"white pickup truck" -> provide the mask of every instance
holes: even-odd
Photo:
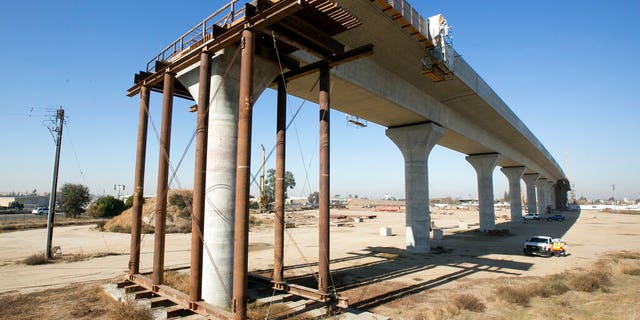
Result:
[[[552,255],[552,244],[553,242],[551,237],[547,236],[531,236],[524,244],[523,251],[525,255],[542,255],[548,257]]]

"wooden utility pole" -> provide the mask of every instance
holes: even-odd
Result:
[[[57,132],[56,145],[56,152],[55,156],[52,189],[50,197],[49,205],[47,229],[47,236],[45,252],[45,259],[52,259],[52,254],[51,250],[52,246],[53,231],[54,219],[56,211],[56,199],[59,164],[64,118],[64,111],[61,107],[57,110],[56,117],[57,125],[51,130]]]

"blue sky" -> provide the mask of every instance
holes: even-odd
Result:
[[[63,140],[60,181],[86,184],[94,194],[114,194],[114,184],[125,184],[128,192],[132,188],[137,124],[138,99],[126,97],[125,90],[132,85],[133,75],[155,54],[227,1],[190,1],[189,6],[145,1],[15,1],[4,4],[0,16],[0,34],[3,40],[0,58],[3,62],[3,76],[0,82],[0,118],[1,124],[0,192],[49,191],[55,146],[45,125],[56,107],[63,106],[68,117]],[[491,1],[491,7],[480,1],[413,0],[413,4],[424,17],[442,13],[453,27],[455,48],[492,87],[547,148],[575,184],[577,197],[607,198],[612,195],[612,184],[616,185],[616,198],[640,199],[639,141],[640,97],[637,77],[640,67],[637,57],[640,52],[640,5],[634,1]],[[377,198],[387,194],[402,198],[404,190],[402,155],[384,134],[385,128],[372,124],[362,130],[347,126],[344,113],[332,112],[331,194],[355,194]],[[289,195],[304,196],[317,189],[317,104],[306,102],[288,134],[288,169],[294,172],[298,186]],[[462,154],[438,146],[430,153],[430,196],[475,197],[477,193],[475,173]],[[257,169],[261,143],[269,150],[274,144],[275,122],[275,93],[267,90],[255,105],[253,147],[254,173]],[[177,164],[193,133],[195,115],[186,111],[191,102],[175,99],[171,161]],[[156,135],[150,126],[147,160],[146,194],[154,194],[158,155]],[[171,187],[192,187],[193,151],[191,147],[178,171],[178,180]],[[494,174],[494,192],[497,198],[507,189],[506,177],[497,169]],[[152,121],[159,127],[161,96],[152,94]],[[302,102],[290,97],[290,113],[294,112]],[[272,159],[266,167],[275,167]]]

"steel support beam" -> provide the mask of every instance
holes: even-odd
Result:
[[[331,58],[324,60],[311,63],[294,70],[285,73],[284,77],[288,82],[316,72],[324,65],[326,65],[331,68],[354,60],[372,55],[374,46],[371,44],[367,44]]]
[[[201,301],[195,302],[191,301],[188,295],[165,285],[157,285],[153,284],[153,280],[141,274],[134,274],[126,277],[126,279],[158,295],[171,301],[185,309],[189,309],[199,314],[207,317],[207,319],[211,318],[220,319],[230,319],[232,315],[228,311]]]
[[[130,274],[139,273],[140,263],[140,245],[141,233],[142,211],[144,200],[144,180],[146,156],[146,147],[148,128],[149,105],[150,97],[150,87],[142,86],[140,93],[140,101],[138,129],[137,145],[133,195],[130,250],[129,271]]]
[[[330,167],[330,100],[330,78],[329,67],[325,64],[319,68],[320,75],[319,80],[319,104],[320,108],[319,121],[319,144],[320,148],[319,153],[319,197],[318,201],[319,215],[319,249],[318,264],[319,268],[318,275],[318,290],[320,294],[326,295],[329,291],[329,279],[330,239],[329,222],[330,210],[329,206],[330,196],[330,181],[329,177]]]
[[[232,304],[233,320],[246,320],[248,281],[248,247],[249,195],[250,179],[252,111],[253,103],[253,65],[255,46],[254,31],[247,29],[242,31],[241,48],[241,55],[238,124],[238,137],[236,183],[235,218],[234,251],[233,296]]]
[[[284,248],[284,240],[285,218],[284,212],[285,198],[285,163],[286,141],[286,85],[285,81],[282,77],[278,77],[277,98],[277,123],[276,146],[276,171],[275,194],[275,211],[274,260],[273,281],[276,283],[281,283],[284,281],[283,270]]]
[[[206,192],[205,193],[208,129],[208,119],[210,88],[211,74],[210,64],[211,60],[211,55],[204,51],[200,56],[199,90],[197,111],[196,132],[193,199],[192,208],[192,225],[191,248],[189,295],[191,301],[199,301],[202,297],[202,274],[203,252],[204,213]]]
[[[164,74],[164,86],[163,95],[159,158],[157,182],[156,209],[154,236],[153,277],[153,284],[158,285],[163,283],[164,261],[166,218],[166,214],[168,187],[168,174],[170,155],[171,125],[173,101],[173,92],[175,77],[176,75],[168,72]]]

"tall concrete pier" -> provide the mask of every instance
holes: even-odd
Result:
[[[236,153],[237,148],[240,59],[237,47],[229,47],[214,54],[211,63],[211,78],[207,157],[204,230],[204,242],[202,299],[207,302],[222,307],[229,307],[231,300],[233,265],[233,250],[234,228]],[[280,74],[278,64],[258,57],[255,63],[254,90],[256,97]],[[193,97],[199,97],[199,64],[194,64],[192,67],[178,74],[177,78],[188,90]]]
[[[509,185],[509,199],[510,205],[511,221],[517,221],[521,219],[522,215],[521,185],[521,179],[526,168],[524,167],[504,167],[500,169],[505,175],[508,179]]]
[[[538,213],[537,206],[537,201],[536,182],[539,178],[539,174],[533,173],[531,174],[524,174],[522,179],[523,179],[526,185],[527,193],[527,207],[528,213]]]
[[[480,230],[482,231],[486,231],[495,229],[494,191],[493,188],[493,171],[500,156],[499,154],[484,154],[482,155],[471,155],[466,157],[466,159],[474,168],[477,174],[478,202],[479,200]]]
[[[406,251],[425,253],[430,252],[430,243],[429,239],[430,223],[428,177],[428,161],[429,153],[444,133],[443,128],[433,123],[386,129],[386,134],[396,145],[403,154],[405,170],[405,186],[406,216],[405,220],[406,238]]]

